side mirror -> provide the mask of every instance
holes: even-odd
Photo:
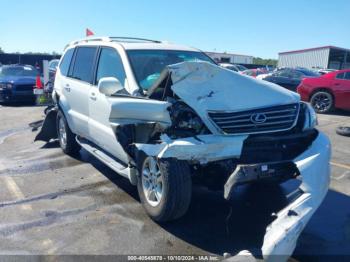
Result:
[[[99,80],[98,85],[99,92],[106,95],[106,96],[110,96],[115,93],[124,89],[124,87],[123,87],[118,79],[114,77],[104,77]]]

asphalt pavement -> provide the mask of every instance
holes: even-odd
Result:
[[[147,255],[161,254],[186,255],[191,254],[202,255],[211,254],[222,255],[226,252],[236,254],[241,250],[249,250],[255,254],[259,253],[266,227],[273,219],[272,213],[281,209],[286,203],[285,193],[289,190],[289,185],[267,187],[259,185],[244,186],[236,192],[231,201],[225,201],[221,192],[211,192],[203,188],[195,188],[191,205],[186,216],[175,222],[164,224],[155,223],[148,217],[140,204],[136,189],[125,179],[115,173],[82,149],[78,157],[73,158],[62,153],[57,142],[46,143],[33,141],[37,131],[33,130],[28,124],[44,119],[43,107],[14,105],[16,106],[0,106],[0,254],[16,254],[67,255],[72,254],[91,255],[140,254]],[[334,129],[339,125],[350,125],[350,113],[338,112],[331,115],[319,115],[319,128],[328,134],[332,142],[333,151],[331,188],[324,202],[309,223],[299,239],[293,258],[302,261],[329,261],[330,256],[350,254],[350,137],[343,137],[336,134]]]

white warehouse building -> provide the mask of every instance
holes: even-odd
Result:
[[[222,63],[242,64],[253,64],[253,56],[244,55],[228,53],[210,52],[205,52],[208,56],[212,58],[214,61]]]
[[[348,49],[332,46],[324,46],[320,47],[284,52],[279,53],[278,63],[278,67],[303,67],[311,69],[315,69],[319,68],[326,69],[341,69],[350,68],[350,49]]]

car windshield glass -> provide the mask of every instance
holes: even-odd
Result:
[[[240,69],[238,70],[243,71],[247,70],[247,68],[241,65],[235,65]]]
[[[304,70],[300,70],[300,72],[307,76],[312,76],[316,77],[321,75],[320,74],[316,72],[309,70],[302,69]]]
[[[214,63],[210,58],[201,52],[189,51],[163,50],[128,50],[127,53],[132,67],[137,81],[139,85],[142,89],[147,90],[156,82],[164,68],[169,65],[187,61],[204,61]]]
[[[8,67],[9,66],[4,66],[0,68],[0,76],[30,76],[34,77],[37,76],[38,72],[37,71],[34,67],[28,66],[18,66],[12,67],[14,66]]]

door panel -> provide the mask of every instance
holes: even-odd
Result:
[[[111,106],[106,96],[98,91],[97,87],[93,87],[90,92],[89,103],[90,110],[89,127],[89,139],[96,144],[105,150],[125,163],[128,163],[128,159],[127,155],[124,151],[117,139],[114,131],[109,120],[111,112]]]
[[[89,121],[89,139],[102,148],[125,163],[129,163],[128,157],[119,143],[117,139],[114,131],[110,123],[111,105],[105,95],[99,92],[97,85],[99,80],[104,77],[114,77],[118,79],[122,85],[124,85],[125,77],[124,68],[120,57],[118,53],[114,48],[102,47],[99,52],[98,63],[96,71],[96,77],[95,81],[96,85],[90,90],[88,101],[90,114]]]
[[[350,109],[350,73],[348,75],[344,75],[349,78],[349,79],[339,79],[335,78],[333,81],[332,87],[335,95],[335,99],[336,107],[339,108],[346,109]]]
[[[89,108],[88,99],[89,91],[91,88],[90,84],[72,79],[67,78],[66,81],[62,82],[62,87],[63,87],[62,91],[67,100],[70,107],[68,113],[71,119],[73,125],[71,128],[73,132],[80,136],[87,137],[88,135],[88,122]]]
[[[88,121],[89,117],[89,99],[90,89],[92,88],[93,72],[97,49],[97,47],[89,46],[82,46],[77,48],[76,49],[73,65],[70,69],[69,76],[62,85],[62,90],[64,94],[67,99],[70,109],[68,111],[71,121],[73,125],[72,129],[76,134],[84,137],[88,137],[89,135]]]

